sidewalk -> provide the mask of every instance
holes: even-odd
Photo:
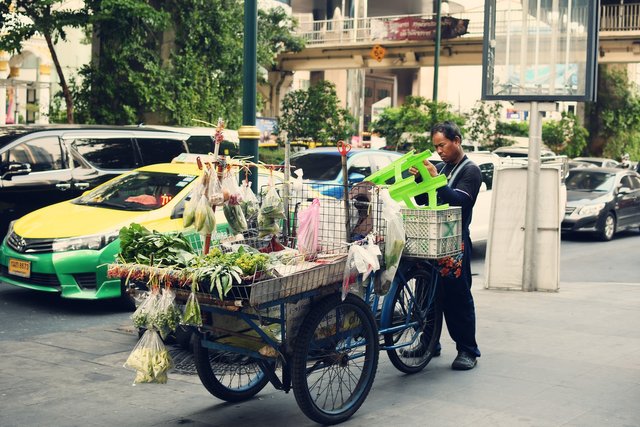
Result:
[[[562,283],[560,293],[501,291],[474,288],[478,321],[478,339],[483,355],[474,371],[454,372],[449,367],[456,353],[454,345],[444,331],[442,356],[433,360],[423,372],[409,376],[400,374],[382,352],[375,382],[366,402],[344,426],[581,426],[640,426],[640,284],[592,283]],[[23,341],[3,341],[0,350],[0,426],[178,426],[314,426],[297,407],[293,393],[285,394],[269,385],[252,400],[239,404],[228,404],[216,399],[207,392],[196,375],[173,374],[166,385],[131,385],[135,374],[121,366],[138,339],[129,327],[88,329],[73,333],[54,333]]]

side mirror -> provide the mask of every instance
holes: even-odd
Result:
[[[27,175],[32,172],[30,163],[10,163],[3,167],[2,175],[2,179],[6,179],[10,180],[12,176]]]
[[[351,183],[357,183],[361,182],[365,179],[365,175],[355,172],[353,172],[348,175],[348,181]]]

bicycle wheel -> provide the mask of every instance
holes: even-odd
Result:
[[[202,346],[200,336],[196,335],[193,348],[195,367],[203,385],[211,394],[220,399],[230,402],[239,402],[250,398],[263,389],[268,382],[268,378],[255,359],[237,353],[212,350]]]
[[[377,368],[379,347],[376,324],[370,309],[359,297],[349,294],[345,300],[341,301],[340,295],[331,295],[320,301],[309,313],[301,326],[294,346],[292,368],[292,382],[295,398],[303,413],[314,421],[323,424],[336,424],[348,419],[357,411],[366,398],[373,383]]]
[[[384,334],[384,342],[386,347],[390,347],[387,351],[388,356],[393,365],[402,372],[410,374],[421,371],[430,361],[433,356],[436,346],[439,341],[442,325],[442,308],[436,281],[432,280],[431,270],[419,264],[403,276],[399,274],[396,278],[398,282],[393,295],[392,304],[388,307],[393,309],[390,324],[385,324],[385,327],[395,327],[409,324],[415,322],[417,326],[404,328],[394,333]]]

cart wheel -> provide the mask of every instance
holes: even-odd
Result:
[[[416,323],[417,326],[402,329],[394,333],[384,334],[384,342],[386,347],[391,347],[387,351],[390,360],[395,367],[402,372],[410,374],[421,371],[432,359],[436,346],[439,341],[442,325],[442,309],[437,284],[432,278],[432,273],[430,269],[419,265],[404,275],[398,274],[396,278],[397,284],[394,290],[392,304],[384,309],[392,310],[391,320],[385,322],[384,327],[394,327]]]
[[[269,380],[255,359],[236,353],[211,350],[201,345],[201,337],[197,333],[194,337],[193,352],[196,369],[202,383],[211,394],[220,399],[230,402],[240,402],[250,398],[262,390]]]
[[[327,297],[314,306],[301,325],[294,349],[291,375],[295,398],[302,411],[311,419],[322,424],[335,424],[346,420],[356,412],[365,400],[373,383],[377,368],[379,347],[376,324],[370,309],[359,297],[349,294],[343,302],[338,294]]]

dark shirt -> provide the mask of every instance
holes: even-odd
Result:
[[[447,203],[452,206],[460,206],[462,215],[463,237],[469,237],[469,227],[472,217],[472,212],[482,181],[482,176],[479,168],[476,164],[469,160],[455,176],[453,182],[449,181],[447,185],[437,189],[438,203]],[[439,173],[447,175],[448,179],[456,166],[443,162],[435,166]],[[423,205],[428,204],[428,194],[422,194],[415,198],[417,203]],[[468,158],[465,155],[461,160],[459,164]]]

